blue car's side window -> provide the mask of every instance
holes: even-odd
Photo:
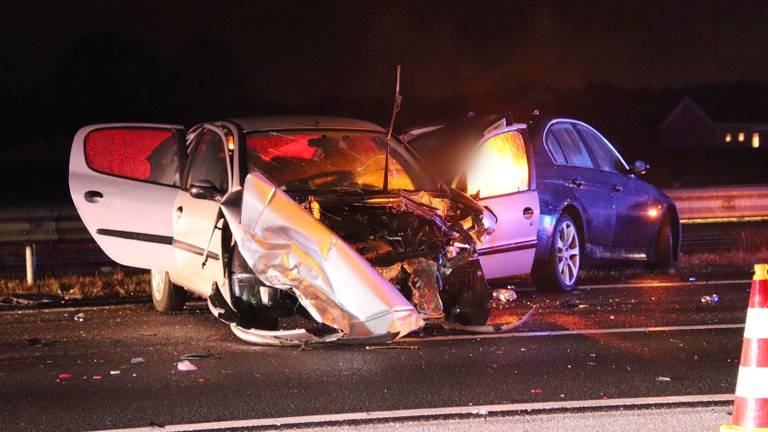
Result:
[[[550,133],[554,135],[562,150],[567,160],[568,165],[586,168],[594,168],[591,159],[583,143],[577,133],[569,124],[563,123],[556,123],[550,127]]]
[[[559,165],[563,165],[567,164],[567,160],[564,155],[562,150],[553,133],[549,132],[546,137],[545,141],[547,148],[552,156],[555,163]]]
[[[599,169],[608,171],[619,172],[623,166],[623,164],[616,153],[608,146],[610,145],[594,132],[588,128],[580,125],[576,126],[581,135],[589,146],[595,160],[595,163]]]

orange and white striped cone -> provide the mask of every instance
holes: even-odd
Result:
[[[746,320],[741,358],[735,394],[732,423],[721,427],[720,431],[739,431],[768,432],[768,264],[755,264],[749,306]]]

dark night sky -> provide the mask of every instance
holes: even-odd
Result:
[[[71,136],[79,126],[104,120],[190,122],[244,114],[297,113],[337,114],[361,117],[385,124],[389,112],[395,64],[403,64],[404,123],[433,122],[432,115],[507,103],[510,98],[535,93],[577,92],[595,82],[628,89],[683,88],[718,82],[768,83],[768,2],[740,1],[589,2],[467,1],[274,2],[245,1],[121,2],[38,1],[5,3],[0,18],[0,48],[3,54],[0,95],[5,104],[0,126],[0,164],[36,163],[54,179],[63,179]],[[51,156],[44,163],[39,160],[41,152]]]
[[[727,1],[669,2],[519,2],[417,1],[395,2],[275,2],[279,7],[256,1],[162,2],[16,2],[4,6],[0,37],[6,65],[15,87],[45,77],[78,38],[97,31],[112,31],[143,44],[162,60],[172,63],[196,48],[225,50],[220,67],[236,69],[243,77],[248,90],[272,99],[301,102],[309,91],[313,96],[332,97],[342,90],[365,95],[390,81],[392,64],[404,64],[405,84],[411,92],[438,93],[458,90],[483,93],[516,81],[557,87],[577,86],[589,81],[608,82],[623,86],[681,86],[716,81],[766,81],[768,65],[768,2]],[[215,61],[216,54],[200,52],[201,61]]]

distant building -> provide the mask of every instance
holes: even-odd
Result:
[[[765,148],[768,144],[768,108],[748,99],[740,102],[728,97],[697,99],[695,103],[692,98],[686,97],[676,107],[661,125],[661,137],[664,144],[675,147],[709,149],[726,148]]]

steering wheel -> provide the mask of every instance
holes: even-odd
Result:
[[[332,171],[327,171],[318,173],[302,178],[293,180],[284,184],[285,187],[290,189],[294,187],[299,188],[308,185],[314,187],[318,186],[314,182],[318,180],[327,179],[327,181],[321,182],[322,185],[331,187],[345,185],[354,184],[355,177],[353,172],[341,170],[336,170]]]

